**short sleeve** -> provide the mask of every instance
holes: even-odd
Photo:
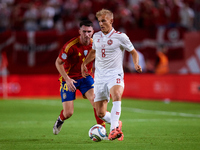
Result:
[[[60,52],[58,57],[64,62],[66,61],[69,56],[70,56],[72,51],[71,48],[67,48],[67,44],[65,44],[62,48]]]
[[[135,48],[134,47],[128,36],[124,33],[122,33],[121,36],[120,40],[121,42],[121,46],[126,50],[130,52],[131,51]]]

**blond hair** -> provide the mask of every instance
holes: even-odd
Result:
[[[110,10],[106,9],[103,9],[99,11],[96,13],[96,16],[97,18],[103,15],[109,15],[107,16],[111,19],[113,19],[113,14]]]

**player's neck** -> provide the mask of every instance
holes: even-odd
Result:
[[[88,41],[81,41],[81,44],[86,46],[90,44],[90,40]]]
[[[86,41],[82,40],[79,36],[79,41],[81,44],[86,46],[90,44],[90,40],[87,41],[86,39]]]
[[[86,46],[90,44],[90,42],[85,42],[81,44],[84,45]]]
[[[104,35],[106,35],[110,33],[113,28],[110,28],[107,32],[103,32]]]

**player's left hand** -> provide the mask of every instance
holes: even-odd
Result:
[[[140,65],[136,64],[135,66],[135,70],[140,73],[142,72],[142,69]]]

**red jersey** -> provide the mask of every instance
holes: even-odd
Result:
[[[62,49],[60,53],[59,52],[59,57],[64,63],[64,67],[69,77],[75,80],[82,78],[81,69],[81,65],[82,63],[85,59],[89,53],[92,48],[92,38],[90,44],[86,46],[81,44],[80,39],[80,37],[76,37],[65,43],[65,44]],[[87,66],[89,72],[91,75],[93,63],[94,62],[90,62]],[[64,82],[63,78],[62,79]]]

